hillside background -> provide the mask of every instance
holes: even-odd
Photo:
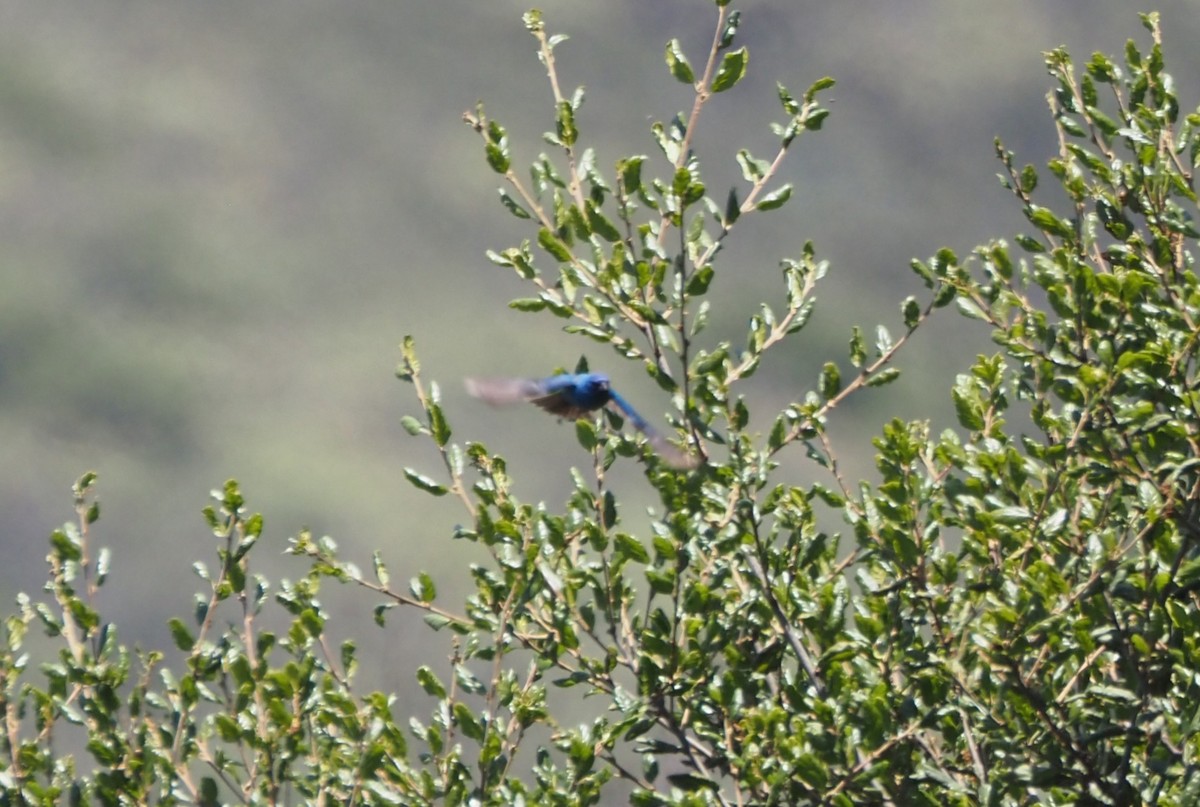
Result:
[[[234,476],[268,524],[257,563],[268,578],[297,577],[304,567],[282,554],[287,537],[303,527],[332,536],[362,565],[380,547],[397,580],[427,568],[450,605],[463,590],[473,549],[448,538],[462,505],[417,493],[402,479],[404,465],[437,472],[433,451],[401,430],[400,417],[415,410],[410,388],[393,378],[401,336],[415,335],[428,379],[439,381],[457,439],[481,439],[508,457],[521,498],[557,505],[569,467],[587,463],[570,429],[532,411],[487,409],[461,392],[464,374],[543,374],[584,354],[651,418],[660,421],[667,402],[645,374],[594,343],[560,333],[557,322],[507,310],[520,285],[483,256],[528,235],[501,207],[477,138],[459,119],[479,98],[509,129],[518,166],[537,156],[548,121],[549,91],[516,2],[92,1],[77,4],[0,0],[0,602],[42,586],[47,532],[70,517],[70,483],[85,470],[98,470],[103,514],[94,538],[114,551],[114,571],[100,603],[129,644],[167,645],[166,616],[191,612],[192,562],[213,558],[213,540],[199,515],[208,491]],[[802,346],[764,366],[748,393],[754,405],[775,407],[811,388],[825,359],[844,360],[851,325],[899,327],[898,300],[922,292],[907,263],[947,245],[963,255],[979,242],[1023,230],[1019,210],[997,183],[992,141],[998,134],[1022,163],[1042,164],[1055,153],[1041,52],[1065,43],[1079,65],[1095,50],[1118,54],[1131,36],[1145,49],[1148,37],[1127,0],[864,2],[743,2],[742,40],[751,51],[749,79],[709,107],[697,144],[710,188],[720,199],[737,174],[732,155],[743,145],[763,157],[774,149],[767,123],[782,118],[773,89],[778,79],[798,93],[824,74],[837,78],[825,131],[801,138],[781,178],[797,185],[791,204],[738,229],[718,273],[719,310],[708,338],[737,338],[760,300],[780,298],[778,260],[811,239],[833,266]],[[663,67],[663,45],[674,35],[698,63],[711,35],[712,7],[706,0],[544,1],[548,28],[571,34],[557,52],[562,79],[589,88],[580,127],[606,167],[621,154],[655,153],[648,126],[690,105],[689,93]],[[902,381],[855,401],[836,428],[853,477],[871,474],[869,439],[892,414],[953,426],[948,386],[976,353],[990,350],[987,333],[946,312],[901,355]],[[371,649],[364,683],[412,694],[411,667],[444,658],[446,642],[401,611],[382,633],[370,625],[371,601],[358,592],[330,590],[337,625]],[[1200,14],[1192,0],[1162,2],[1168,66],[1190,111],[1200,90]],[[617,481],[629,519],[653,504],[635,466]],[[797,455],[793,471],[800,480],[817,473]]]

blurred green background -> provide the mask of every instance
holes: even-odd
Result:
[[[401,336],[415,334],[427,379],[439,381],[456,439],[482,439],[509,458],[519,497],[557,506],[569,467],[588,464],[570,429],[531,410],[495,411],[465,397],[459,379],[470,374],[539,374],[588,354],[592,367],[612,373],[633,403],[660,423],[667,401],[644,373],[593,342],[561,333],[560,321],[510,312],[505,302],[529,292],[483,256],[531,235],[501,208],[477,138],[459,119],[479,98],[509,130],[517,166],[544,150],[539,133],[551,127],[550,92],[519,14],[528,7],[509,1],[382,2],[90,0],[86,3],[0,0],[0,599],[41,587],[48,530],[70,518],[70,484],[83,470],[98,470],[103,514],[93,539],[114,551],[114,570],[99,603],[130,644],[166,645],[166,616],[191,612],[192,562],[213,559],[214,542],[199,514],[210,489],[235,476],[267,525],[256,563],[271,579],[299,576],[304,567],[281,553],[298,528],[331,535],[365,568],[378,547],[399,581],[424,568],[438,580],[448,607],[464,591],[475,548],[450,541],[462,505],[421,495],[403,480],[404,465],[438,474],[434,451],[399,428],[400,417],[415,410],[411,389],[393,376]],[[907,264],[948,245],[963,255],[980,241],[1022,230],[1020,210],[995,181],[994,136],[1039,167],[1056,152],[1041,52],[1065,43],[1079,65],[1096,49],[1119,55],[1127,38],[1150,41],[1128,0],[864,2],[809,3],[763,0],[740,4],[751,71],[742,86],[708,106],[696,141],[710,189],[719,199],[739,176],[732,155],[743,145],[762,157],[772,155],[776,79],[798,94],[824,74],[837,78],[825,131],[801,138],[780,177],[797,186],[790,205],[739,224],[720,263],[709,339],[740,338],[760,300],[782,300],[777,264],[811,239],[832,265],[812,327],[760,369],[747,393],[765,428],[773,409],[811,389],[822,361],[844,359],[851,326],[884,322],[900,333],[898,301],[923,291]],[[547,28],[572,37],[557,52],[563,84],[588,86],[580,128],[607,168],[622,154],[657,154],[648,127],[691,105],[689,89],[671,79],[662,61],[665,42],[678,36],[695,64],[703,59],[715,13],[708,0],[546,1]],[[901,381],[853,400],[835,422],[852,478],[871,474],[869,439],[891,415],[931,419],[936,431],[953,425],[948,386],[977,352],[991,350],[986,331],[946,310],[900,355]],[[446,640],[425,630],[416,613],[395,612],[385,633],[369,626],[372,602],[362,592],[328,590],[336,629],[372,644],[366,683],[409,691],[412,666],[445,658]],[[1168,64],[1190,111],[1200,88],[1200,15],[1193,0],[1162,2]],[[631,519],[653,500],[635,465],[617,481]],[[818,473],[798,455],[786,471],[801,481]]]

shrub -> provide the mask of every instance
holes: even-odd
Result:
[[[964,265],[949,249],[912,265],[926,292],[901,302],[899,323],[868,338],[854,328],[845,362],[826,362],[815,387],[771,417],[749,411],[743,390],[764,357],[805,329],[826,264],[812,244],[781,262],[782,304],[756,312],[742,344],[709,340],[704,328],[720,251],[743,218],[785,206],[792,188],[775,183],[776,168],[802,135],[822,128],[824,78],[798,96],[779,86],[778,151],[767,158],[737,151],[745,182],[717,201],[705,186],[691,140],[712,96],[734,89],[748,67],[747,49],[735,48],[739,13],[718,1],[712,50],[694,67],[676,40],[665,48],[670,75],[696,90],[691,112],[652,128],[662,160],[625,155],[608,172],[583,138],[582,89],[566,95],[557,82],[554,45],[536,11],[524,17],[554,90],[553,156],[538,156],[526,181],[513,169],[506,130],[479,107],[466,115],[503,185],[502,204],[532,231],[530,240],[490,255],[530,289],[512,308],[562,318],[566,328],[641,366],[670,397],[673,435],[699,467],[667,463],[613,411],[578,420],[575,435],[592,460],[561,507],[516,499],[503,460],[478,442],[459,444],[407,338],[398,375],[412,385],[420,410],[404,427],[437,446],[444,468],[404,473],[421,490],[460,499],[468,517],[454,537],[482,545],[492,561],[470,569],[476,591],[460,609],[442,606],[428,574],[396,588],[377,554],[370,575],[340,557],[333,540],[298,534],[289,551],[311,559],[310,574],[272,596],[249,564],[261,525],[231,481],[205,512],[220,547],[193,620],[169,623],[185,663],[174,671],[157,651],[132,657],[92,604],[110,558],[91,549],[93,474],[76,483],[76,522],[52,534],[47,596],[20,598],[0,656],[2,784],[12,803],[254,802],[594,804],[610,793],[638,804],[1192,804],[1198,799],[1200,497],[1200,295],[1192,262],[1199,115],[1181,116],[1162,54],[1157,15],[1142,16],[1152,41],[1145,55],[1130,41],[1121,64],[1097,53],[1079,72],[1062,49],[1047,54],[1060,153],[1048,166],[1067,203],[1058,211],[1038,200],[1039,173],[997,144],[1004,182],[1028,217],[1030,232],[981,246]],[[999,349],[958,376],[952,392],[960,428],[934,435],[928,423],[889,421],[874,441],[878,480],[853,486],[843,478],[827,427],[846,398],[896,378],[895,360],[914,330],[949,303],[990,328]],[[318,590],[330,581],[355,583],[376,596],[381,626],[393,607],[415,608],[450,638],[449,663],[421,666],[417,678],[433,703],[426,718],[400,717],[387,693],[355,693],[356,646],[329,647]],[[648,531],[630,527],[606,478],[613,466],[637,462],[660,501]],[[780,456],[799,450],[826,470],[825,482],[799,485],[780,477]],[[36,684],[23,641],[36,625],[61,645]],[[86,734],[87,768],[53,744],[64,722]],[[593,707],[590,722],[568,726],[551,688]],[[263,629],[261,614],[280,606],[289,618],[286,633]],[[828,532],[831,512],[849,524],[846,536]]]

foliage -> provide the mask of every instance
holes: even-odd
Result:
[[[470,569],[476,591],[460,611],[437,604],[436,582],[420,573],[401,591],[377,554],[369,576],[341,557],[333,540],[298,534],[289,550],[312,561],[309,575],[275,592],[249,565],[262,524],[230,481],[205,514],[219,544],[217,568],[195,567],[205,586],[192,621],[169,622],[184,664],[175,673],[160,652],[131,655],[93,604],[110,559],[91,548],[93,474],[75,485],[77,521],[52,534],[46,598],[21,597],[0,655],[2,785],[11,803],[147,803],[594,804],[611,797],[643,804],[1188,804],[1197,801],[1200,603],[1200,382],[1197,376],[1200,294],[1192,264],[1199,114],[1180,117],[1154,14],[1145,16],[1150,53],[1128,44],[1122,65],[1096,54],[1078,74],[1065,50],[1047,54],[1060,153],[1048,166],[1067,199],[1062,211],[1034,199],[1040,177],[997,143],[1004,180],[1033,228],[1016,239],[1024,258],[997,239],[963,266],[949,249],[913,266],[927,292],[902,302],[898,338],[879,325],[873,345],[854,327],[845,364],[829,360],[813,388],[771,417],[749,411],[743,391],[766,353],[792,340],[809,322],[815,286],[828,269],[812,244],[781,262],[783,307],[754,313],[743,344],[708,340],[705,328],[720,249],[743,218],[785,207],[793,189],[774,177],[799,135],[822,128],[824,78],[797,97],[779,86],[778,151],[768,159],[737,151],[745,182],[718,202],[706,189],[692,139],[710,102],[745,76],[748,50],[734,47],[741,16],[718,0],[712,48],[696,67],[676,40],[666,46],[668,73],[695,90],[692,110],[651,128],[661,156],[624,155],[608,173],[583,138],[582,90],[561,91],[552,37],[535,11],[525,15],[553,91],[554,126],[526,181],[516,172],[506,130],[479,107],[465,115],[502,183],[501,204],[531,230],[531,239],[491,255],[531,290],[511,307],[564,319],[565,327],[640,365],[671,398],[676,435],[703,463],[693,471],[669,467],[609,413],[575,424],[592,464],[561,507],[517,500],[504,461],[478,442],[454,443],[436,384],[424,380],[412,339],[405,339],[399,376],[413,386],[422,416],[404,418],[405,429],[436,446],[445,467],[437,475],[405,469],[417,489],[459,499],[468,517],[454,537],[481,545],[492,561]],[[990,327],[1001,352],[979,358],[952,389],[960,428],[933,436],[928,423],[889,422],[875,441],[878,481],[851,485],[826,428],[846,398],[895,379],[894,358],[933,311],[952,303]],[[329,647],[318,592],[329,581],[357,584],[377,595],[380,626],[397,606],[417,610],[452,638],[448,662],[421,666],[417,679],[433,703],[426,719],[398,717],[386,693],[355,694],[356,646]],[[637,461],[660,500],[648,532],[630,528],[608,474]],[[780,456],[798,450],[826,470],[825,482],[800,486],[779,477]],[[62,647],[34,684],[26,639],[35,625]],[[575,696],[591,718],[571,726],[554,704]],[[86,737],[86,765],[55,744],[73,731]],[[279,605],[287,628],[273,633],[262,622]],[[833,512],[851,527],[845,538],[826,531]]]

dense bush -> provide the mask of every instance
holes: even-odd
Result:
[[[713,95],[733,89],[747,70],[747,49],[735,48],[739,14],[718,1],[712,50],[694,67],[676,40],[665,49],[671,76],[696,89],[691,111],[652,128],[660,154],[607,161],[583,145],[582,91],[563,92],[540,15],[525,15],[554,94],[553,156],[538,156],[526,180],[513,167],[506,130],[479,107],[466,115],[503,185],[501,200],[532,237],[490,256],[530,289],[512,308],[562,318],[567,330],[641,365],[671,398],[673,436],[699,465],[682,469],[661,460],[615,411],[577,421],[575,434],[592,461],[562,505],[518,501],[501,459],[476,442],[459,445],[407,338],[399,374],[414,389],[420,410],[404,427],[437,447],[445,467],[404,472],[419,489],[460,499],[467,517],[453,537],[482,545],[492,560],[471,570],[476,592],[461,608],[438,604],[434,580],[422,573],[399,589],[377,556],[370,575],[340,557],[333,540],[298,534],[290,550],[312,561],[309,575],[274,592],[250,566],[261,525],[231,481],[205,512],[220,545],[216,567],[196,566],[205,588],[193,617],[169,622],[185,665],[173,670],[158,651],[131,655],[93,604],[111,558],[94,550],[94,474],[76,483],[77,521],[52,534],[46,595],[20,597],[0,655],[0,781],[8,803],[362,803],[595,804],[606,798],[643,804],[1194,804],[1200,797],[1200,608],[1200,293],[1192,262],[1199,115],[1181,116],[1163,60],[1157,16],[1145,15],[1149,52],[1130,42],[1120,63],[1098,54],[1078,71],[1064,50],[1047,54],[1060,152],[1048,165],[1060,209],[1038,200],[1039,174],[996,143],[1005,181],[1032,228],[1016,238],[1020,258],[1001,239],[980,247],[966,264],[948,250],[913,266],[926,291],[901,303],[899,322],[868,337],[854,327],[844,362],[827,361],[814,388],[777,413],[751,412],[743,390],[764,356],[805,329],[826,264],[811,244],[781,263],[781,305],[760,307],[741,345],[709,340],[705,330],[721,249],[745,217],[783,207],[793,191],[774,178],[789,149],[825,123],[824,78],[796,97],[781,85],[777,153],[764,158],[737,150],[745,183],[714,198],[705,186],[692,140]],[[950,303],[991,330],[999,350],[958,375],[952,393],[960,428],[933,435],[927,423],[890,421],[875,440],[877,481],[851,485],[826,428],[846,398],[897,377],[896,359],[917,327]],[[431,705],[424,716],[400,715],[388,694],[355,692],[355,644],[330,648],[317,591],[330,582],[356,583],[380,601],[375,616],[385,632],[390,608],[418,609],[448,637],[447,658],[417,672]],[[648,532],[629,527],[606,477],[614,465],[638,463],[660,500]],[[779,473],[779,457],[799,450],[826,470],[824,482],[799,486]],[[59,642],[57,655],[35,672],[25,641],[35,629]],[[553,707],[563,696],[585,698],[594,720],[569,726]],[[85,736],[86,759],[61,751],[60,734]],[[273,633],[261,624],[265,610],[286,612],[291,628]],[[850,525],[845,536],[828,533],[831,512]]]

